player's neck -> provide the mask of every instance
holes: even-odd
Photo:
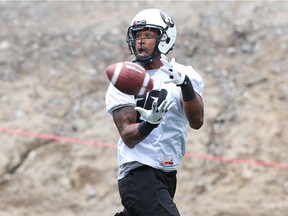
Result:
[[[148,64],[143,65],[143,67],[147,70],[151,70],[160,68],[162,65],[161,61],[159,60],[155,60],[157,61],[154,61]]]

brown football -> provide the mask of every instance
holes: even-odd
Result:
[[[149,75],[144,68],[137,64],[130,62],[126,61],[124,62],[120,62],[109,65],[106,69],[106,73],[108,78],[113,85],[119,90],[124,93],[131,95],[142,95],[152,90],[153,88],[153,81]]]

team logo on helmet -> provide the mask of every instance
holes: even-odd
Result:
[[[160,11],[160,15],[165,24],[167,24],[167,26],[172,28],[174,25],[174,23],[171,17],[167,14],[162,11]]]

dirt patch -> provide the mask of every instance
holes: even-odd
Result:
[[[117,154],[113,146],[119,138],[111,117],[105,112],[104,98],[108,83],[104,69],[111,63],[131,59],[125,41],[127,28],[136,13],[145,8],[155,7],[162,9],[173,17],[178,29],[178,36],[175,49],[169,56],[185,64],[192,64],[205,80],[205,125],[199,132],[188,129],[187,154],[178,173],[178,188],[175,199],[182,215],[233,216],[247,215],[252,216],[286,216],[288,208],[288,189],[286,168],[272,167],[267,165],[288,164],[287,151],[288,101],[287,73],[288,35],[288,3],[259,1],[247,2],[153,2],[149,1],[133,2],[16,2],[0,1],[0,84],[1,118],[0,199],[0,215],[59,215],[63,216],[84,215],[113,215],[122,208],[117,190]],[[204,155],[236,159],[224,162],[198,157]],[[34,134],[45,134],[69,139],[46,139],[50,137],[35,137]]]

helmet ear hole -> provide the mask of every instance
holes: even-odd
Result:
[[[170,39],[171,38],[167,37],[166,42],[168,45],[170,43]]]

